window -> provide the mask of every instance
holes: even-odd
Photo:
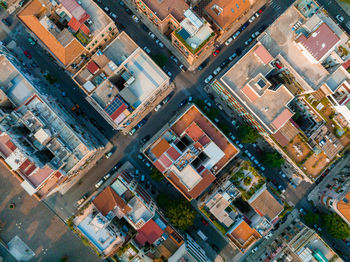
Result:
[[[236,2],[236,7],[239,8],[239,6]]]

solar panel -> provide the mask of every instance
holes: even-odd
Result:
[[[117,98],[113,101],[106,107],[105,112],[110,115],[111,115],[124,103],[118,98]]]
[[[190,34],[183,28],[184,29],[182,29],[177,33],[186,41],[189,36],[190,38]]]

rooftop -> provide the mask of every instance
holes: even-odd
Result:
[[[92,0],[81,0],[79,3],[74,0],[60,0],[60,4],[54,6],[49,0],[31,0],[18,14],[19,19],[38,37],[59,61],[65,66],[69,65],[86,50],[83,48],[96,36],[104,30],[107,26],[113,22],[109,16],[102,11]]]
[[[161,86],[169,80],[168,76],[164,73],[142,49],[138,47],[130,37],[126,33],[122,32],[105,50],[97,52],[91,59],[74,77],[83,90],[96,101],[99,106],[117,123],[121,122],[136,108],[148,99]]]
[[[274,69],[270,62],[272,61],[272,57],[266,49],[259,43],[254,47],[231,68],[222,76],[221,80],[239,100],[244,105],[256,116],[260,119],[261,122],[267,126],[270,131],[274,133],[286,123],[290,119],[293,114],[288,107],[289,102],[295,97],[287,88],[284,84],[273,83],[268,80],[268,76],[274,74]]]
[[[206,12],[210,15],[217,25],[224,30],[237,20],[237,18],[244,14],[251,6],[251,1],[237,0],[211,0],[205,8]]]
[[[283,205],[279,203],[273,195],[267,190],[266,186],[264,186],[249,199],[249,203],[260,216],[264,216],[270,221],[274,220],[283,210],[284,209]]]
[[[171,0],[142,0],[144,4],[156,14],[159,18],[159,19],[163,20],[169,15],[171,15],[180,22],[184,18],[183,14],[189,7],[187,3],[183,0],[179,0],[175,1]]]
[[[159,226],[153,219],[150,219],[145,225],[139,229],[137,234],[135,238],[136,242],[140,244],[142,247],[147,242],[150,244],[152,244],[163,235],[164,232]]]
[[[227,235],[234,243],[240,250],[244,252],[247,249],[254,243],[259,239],[261,238],[261,236],[256,230],[252,228],[251,228],[243,219],[236,223],[236,224],[227,234]]]
[[[308,35],[301,34],[296,40],[296,42],[303,46],[316,60],[316,61],[320,61],[329,51],[333,50],[335,45],[340,42],[340,39],[332,30],[326,23],[322,23],[320,26]]]
[[[215,179],[215,174],[221,170],[239,151],[233,145],[199,110],[196,106],[192,105],[176,120],[171,125],[160,137],[145,150],[145,154],[149,157],[158,170],[164,174],[188,199],[197,198]]]
[[[350,190],[344,197],[342,200],[338,201],[337,206],[338,211],[340,212],[347,221],[348,224],[350,224]]]

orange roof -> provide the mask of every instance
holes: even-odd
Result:
[[[244,245],[246,241],[248,241],[250,237],[254,237],[258,240],[261,236],[256,230],[252,228],[243,220],[242,220],[238,226],[230,233],[229,234],[233,237],[242,245]]]
[[[186,132],[191,139],[195,140],[193,141],[198,141],[200,137],[204,135],[204,133],[200,128],[194,121],[186,130]]]
[[[338,211],[342,214],[347,221],[347,223],[350,223],[350,191],[349,191],[342,200],[337,203],[337,207]]]
[[[240,90],[247,96],[247,97],[253,104],[259,97],[253,90],[250,86],[246,85]]]
[[[79,27],[80,29],[81,23],[73,17],[72,17],[69,22],[68,25],[73,31],[78,31]]]
[[[105,216],[117,206],[125,213],[126,213],[132,210],[131,209],[127,204],[112,188],[108,186],[99,194],[97,196],[93,201],[93,203],[97,209],[101,212],[101,214]]]
[[[164,138],[152,148],[151,152],[158,158],[169,148],[170,148],[170,145]]]
[[[68,45],[64,47],[40,22],[37,17],[37,16],[46,11],[46,9],[39,0],[33,0],[18,14],[18,18],[39,38],[58,60],[65,66],[69,65],[79,56],[83,53],[84,47],[74,38]]]
[[[279,129],[281,127],[292,117],[293,113],[287,108],[286,108],[273,120],[272,125],[277,129]]]
[[[259,45],[254,51],[254,52],[261,60],[265,65],[269,63],[273,60],[273,57],[271,55],[263,45]]]
[[[205,8],[206,11],[215,22],[218,26],[219,26],[224,30],[234,22],[245,12],[251,7],[250,1],[240,0],[212,0]]]

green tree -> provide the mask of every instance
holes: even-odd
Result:
[[[253,128],[250,126],[246,124],[242,125],[238,128],[238,133],[242,143],[253,143],[257,141],[257,140],[260,136],[258,132]]]
[[[151,57],[157,65],[161,67],[165,66],[165,65],[167,62],[167,56],[166,56],[162,54],[154,54],[156,55],[152,55]]]
[[[282,157],[278,152],[275,152],[271,153],[266,153],[262,155],[262,159],[263,163],[270,167],[276,168],[281,166],[284,162],[285,161]]]
[[[186,200],[182,199],[179,201],[172,201],[172,203],[166,211],[166,214],[171,223],[176,227],[181,228],[179,229],[185,230],[194,224],[194,220],[196,215],[196,211],[192,208],[191,203]]]
[[[245,186],[246,185],[247,186],[251,184],[252,178],[250,176],[246,176],[243,182]]]
[[[307,212],[305,216],[304,217],[305,224],[311,227],[315,226],[314,225],[319,223],[320,217],[319,215],[312,212]]]
[[[168,196],[168,195],[162,192],[160,192],[157,197],[156,201],[158,206],[163,209],[164,209],[171,203],[171,199]]]
[[[345,239],[349,237],[350,235],[350,228],[343,220],[339,215],[335,213],[330,213],[332,214],[324,214],[322,217],[323,224],[324,224],[329,234],[333,237],[339,239]]]
[[[163,174],[156,169],[157,168],[152,168],[150,176],[152,180],[159,181],[163,179],[164,179],[164,178]]]
[[[68,258],[69,257],[65,256],[61,258],[60,261],[61,262],[68,262]]]

